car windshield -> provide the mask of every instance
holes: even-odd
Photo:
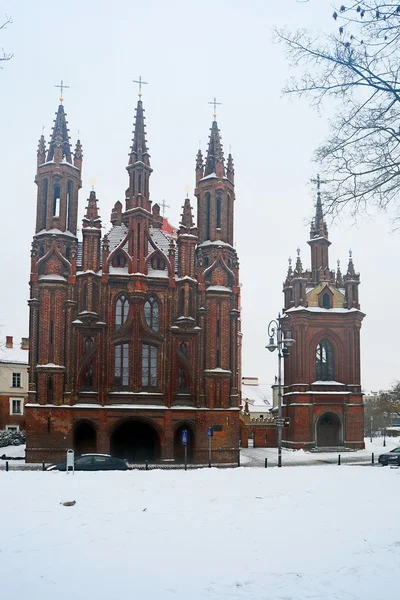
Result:
[[[396,453],[400,453],[400,447],[398,447],[391,450],[392,454],[393,452]]]

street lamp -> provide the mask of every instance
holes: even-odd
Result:
[[[373,424],[373,417],[371,414],[370,419],[370,441],[372,444],[372,440]]]
[[[286,357],[290,354],[288,348],[296,341],[290,337],[290,333],[288,333],[288,337],[284,338],[282,332],[282,318],[279,313],[277,320],[273,320],[269,323],[268,328],[269,343],[266,347],[271,353],[277,349],[278,349],[278,417],[277,422],[278,444],[278,467],[282,467],[282,429],[283,425],[282,412],[282,374],[281,359]]]
[[[386,435],[387,419],[388,415],[385,411],[383,414],[384,420],[384,430],[383,445],[385,448],[386,444]]]

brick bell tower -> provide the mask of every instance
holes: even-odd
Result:
[[[336,272],[329,267],[329,247],[328,230],[323,214],[320,189],[320,180],[318,175],[316,211],[311,226],[309,243],[311,250],[311,270],[303,270],[299,248],[294,271],[289,259],[289,268],[283,287],[285,305],[284,309],[283,330],[297,341],[290,349],[289,357],[285,361],[283,414],[291,419],[290,429],[283,431],[284,446],[294,448],[335,448],[339,447],[364,448],[364,412],[360,378],[360,329],[364,315],[360,310],[358,295],[360,276],[355,272],[351,252],[346,274],[342,276],[339,261]]]
[[[53,405],[64,403],[69,391],[68,373],[71,357],[69,352],[71,331],[70,322],[73,309],[75,305],[74,292],[76,281],[76,273],[78,194],[81,185],[82,147],[78,139],[72,156],[65,111],[61,97],[49,145],[47,151],[44,136],[40,137],[37,155],[37,171],[35,181],[38,187],[35,235],[33,239],[31,253],[30,296],[28,303],[30,307],[29,404],[48,404]],[[27,411],[27,426],[29,429],[29,405]]]
[[[238,343],[240,336],[240,305],[239,266],[236,251],[233,245],[234,217],[234,173],[233,160],[230,153],[225,167],[222,144],[214,106],[214,113],[205,165],[199,149],[196,164],[196,188],[195,192],[198,202],[198,241],[197,254],[199,289],[201,293],[200,324],[204,332],[204,374],[202,392],[209,408],[238,408],[240,401],[240,388],[239,384],[240,366],[240,349]]]

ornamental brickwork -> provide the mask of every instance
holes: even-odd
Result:
[[[81,185],[83,153],[79,139],[72,153],[63,104],[58,107],[49,147],[42,136],[39,141],[36,182],[38,188],[36,227],[31,253],[30,300],[29,402],[26,406],[27,462],[51,462],[64,459],[67,447],[82,452],[94,451],[114,454],[133,461],[181,461],[183,454],[181,439],[182,429],[188,430],[188,456],[194,463],[208,462],[207,427],[214,427],[213,462],[236,463],[239,443],[240,371],[241,352],[239,266],[233,243],[234,217],[234,169],[231,154],[225,163],[217,121],[213,121],[205,162],[199,150],[196,162],[197,227],[194,222],[193,209],[189,198],[185,198],[177,236],[165,231],[159,206],[150,201],[150,178],[152,171],[146,138],[143,102],[139,96],[128,166],[128,185],[123,202],[118,201],[112,211],[110,229],[103,235],[98,199],[94,190],[90,193],[82,226],[82,239],[77,238],[78,193]]]

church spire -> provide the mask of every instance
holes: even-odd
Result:
[[[38,166],[44,163],[45,161],[46,149],[46,145],[44,135],[42,134],[39,140],[38,148],[37,153],[37,162]]]
[[[323,210],[321,196],[321,184],[325,183],[325,181],[322,181],[319,174],[317,174],[317,178],[310,181],[317,184],[317,199],[315,209],[315,216],[313,220],[311,225],[310,238],[312,239],[315,237],[324,237],[328,238],[328,232],[326,223],[324,220]]]
[[[184,202],[183,211],[181,217],[180,227],[180,231],[190,233],[191,228],[194,226],[193,216],[192,212],[192,208],[190,203],[190,199],[187,197]]]
[[[130,180],[129,187],[126,191],[126,210],[141,207],[150,213],[151,209],[149,186],[149,180],[152,170],[150,166],[150,157],[147,146],[145,128],[145,121],[143,103],[141,97],[142,97],[141,86],[144,82],[139,78],[139,88],[138,99],[135,117],[134,131],[129,161],[127,168]]]
[[[60,103],[55,119],[47,157],[47,162],[53,161],[59,164],[63,159],[67,162],[72,164],[70,143],[69,138],[69,131],[67,126],[66,115],[64,110],[64,106]]]
[[[145,119],[144,114],[143,103],[140,96],[139,97],[136,110],[134,132],[130,154],[131,158],[130,162],[131,164],[137,161],[141,161],[145,162],[144,157],[149,158],[146,139],[145,134]],[[147,160],[146,164],[150,165],[150,161]]]
[[[87,206],[85,216],[83,220],[83,227],[92,227],[101,228],[101,220],[99,216],[98,206],[97,201],[96,194],[94,190],[92,190],[89,197]]]
[[[209,139],[209,143],[206,160],[204,176],[206,176],[215,173],[217,177],[221,177],[225,176],[225,172],[223,151],[219,129],[216,120],[214,119],[211,129],[211,133]]]
[[[310,180],[317,185],[317,199],[315,209],[315,216],[311,224],[309,244],[311,248],[311,271],[312,281],[317,283],[326,279],[326,275],[329,271],[329,255],[328,250],[331,243],[328,238],[328,232],[326,223],[324,219],[322,202],[321,197],[321,184],[325,183],[318,174],[316,179]]]

